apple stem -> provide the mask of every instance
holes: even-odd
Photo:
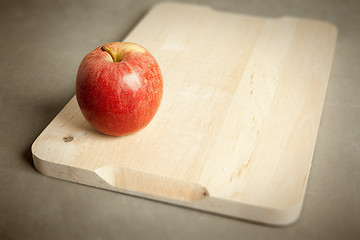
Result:
[[[102,45],[101,50],[107,52],[112,58],[113,62],[117,62],[116,59],[115,55],[113,53],[108,47],[104,46],[103,47]]]

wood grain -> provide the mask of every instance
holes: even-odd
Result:
[[[45,175],[102,188],[168,202],[193,208],[269,224],[284,225],[294,222],[300,214],[315,145],[335,47],[337,31],[335,27],[325,22],[287,17],[273,19],[239,15],[215,11],[206,7],[173,3],[164,3],[154,7],[124,40],[138,43],[148,49],[158,61],[164,76],[164,97],[158,113],[148,127],[135,134],[124,137],[112,137],[103,135],[95,131],[82,116],[74,97],[40,135],[32,146],[35,167]]]

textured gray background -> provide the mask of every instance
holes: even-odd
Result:
[[[33,141],[70,99],[74,94],[74,82],[78,65],[87,52],[104,43],[123,39],[127,34],[153,5],[161,1],[98,1],[31,1],[2,0],[0,10],[0,94],[0,133],[0,239],[194,239],[360,239],[360,125],[360,60],[360,1],[287,1],[283,0],[259,1],[187,1],[208,5],[217,10],[268,17],[274,17],[286,15],[329,21],[338,27],[339,35],[309,181],[302,213],[298,222],[286,228],[274,228],[195,211],[46,177],[38,173],[33,166],[30,148]]]

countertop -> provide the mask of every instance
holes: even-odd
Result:
[[[338,38],[310,174],[301,216],[297,222],[287,227],[271,227],[193,210],[51,178],[42,175],[34,168],[31,152],[32,143],[75,93],[75,79],[78,65],[87,52],[106,42],[121,41],[127,34],[152,7],[162,1],[34,1],[13,1],[3,1],[0,11],[0,69],[0,110],[1,114],[0,163],[0,239],[205,239],[360,239],[360,231],[360,61],[360,1],[322,1],[318,0],[294,1],[277,0],[265,1],[258,0],[224,1],[185,1],[189,3],[206,5],[220,11],[267,17],[290,16],[328,21],[338,27]]]

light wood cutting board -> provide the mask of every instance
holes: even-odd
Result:
[[[32,147],[33,158],[36,169],[44,175],[202,210],[274,225],[285,225],[294,222],[300,214],[318,131],[336,40],[337,31],[335,27],[325,22],[287,17],[269,19],[214,11],[207,7],[172,3],[164,3],[154,7],[124,40],[139,43],[148,49],[158,61],[164,76],[164,97],[158,113],[148,127],[132,135],[121,137],[105,136],[95,131],[84,119],[74,97],[38,137]]]

